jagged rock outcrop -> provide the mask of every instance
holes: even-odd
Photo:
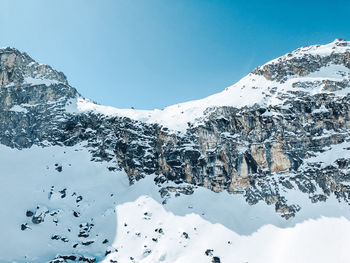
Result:
[[[30,57],[26,53],[22,53],[17,50],[13,48],[8,47],[0,49],[0,88],[9,85],[13,86],[13,85],[17,86],[23,84],[30,83],[33,79],[37,81],[44,81],[47,83],[61,83],[65,85],[68,85],[67,79],[63,73],[52,69],[50,66],[42,64],[36,62]]]

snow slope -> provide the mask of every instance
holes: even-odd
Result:
[[[147,196],[143,196],[133,202],[117,206],[118,220],[118,234],[113,245],[118,249],[117,253],[109,255],[103,262],[108,263],[111,258],[122,262],[140,262],[145,263],[160,262],[169,263],[212,262],[213,257],[217,257],[223,262],[237,263],[244,262],[258,263],[265,262],[273,263],[316,262],[320,263],[337,262],[349,262],[350,258],[348,251],[350,228],[350,221],[343,217],[336,218],[322,217],[315,220],[310,219],[289,228],[280,228],[270,224],[265,225],[249,235],[240,235],[218,223],[214,224],[204,219],[199,215],[194,213],[178,216],[165,210],[159,203]],[[130,260],[131,256],[135,260]]]
[[[172,196],[163,206],[159,192],[159,188],[150,176],[130,186],[125,172],[109,171],[110,162],[91,162],[88,150],[83,144],[72,147],[37,147],[21,150],[0,146],[0,151],[2,172],[0,197],[3,214],[0,218],[0,262],[46,262],[57,255],[74,254],[97,257],[98,262],[107,262],[111,259],[115,259],[119,262],[210,262],[215,256],[226,262],[349,262],[350,256],[347,252],[347,245],[350,241],[350,212],[346,204],[339,204],[336,200],[331,198],[325,203],[311,204],[307,197],[298,191],[290,192],[290,200],[298,199],[305,204],[294,219],[285,220],[275,213],[274,208],[263,203],[251,206],[246,203],[241,195],[230,195],[226,192],[216,193],[200,187],[191,195]],[[30,217],[26,216],[26,211],[32,211],[36,215],[42,214],[45,220],[38,224],[33,223]],[[77,237],[82,230],[81,225],[89,225],[88,237]],[[21,230],[21,224],[26,224],[27,229]],[[104,259],[106,251],[112,252]],[[92,241],[89,245],[82,244]]]

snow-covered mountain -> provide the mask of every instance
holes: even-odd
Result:
[[[0,48],[0,147],[1,181],[0,202],[3,212],[0,218],[0,262],[210,262],[350,262],[347,246],[350,241],[350,103],[350,42],[338,39],[329,44],[304,47],[271,61],[256,69],[237,83],[219,93],[200,100],[183,103],[152,111],[121,109],[98,105],[80,95],[76,89],[70,86],[64,74],[36,61],[13,48]]]

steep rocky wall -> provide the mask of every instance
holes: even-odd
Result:
[[[323,151],[325,147],[341,143],[348,139],[349,115],[349,95],[341,100],[333,100],[333,95],[321,94],[313,97],[308,97],[286,102],[285,105],[265,108],[244,108],[239,110],[231,107],[222,107],[215,110],[204,124],[188,130],[185,136],[178,136],[168,133],[157,125],[149,126],[128,120],[124,127],[115,126],[115,122],[111,121],[117,140],[114,151],[121,167],[128,173],[131,183],[151,173],[159,174],[155,182],[160,183],[169,180],[179,183],[186,182],[195,186],[204,186],[216,192],[225,190],[231,193],[240,193],[244,194],[248,202],[252,204],[262,200],[270,204],[275,204],[276,210],[287,217],[291,216],[298,210],[297,206],[289,205],[280,193],[282,188],[295,188],[291,185],[292,180],[302,192],[306,192],[312,201],[321,201],[326,199],[331,193],[335,193],[335,188],[324,188],[324,180],[336,182],[337,188],[343,189],[343,200],[348,201],[348,186],[342,185],[342,181],[347,182],[348,178],[346,169],[337,170],[338,177],[336,177],[332,167],[327,167],[326,170],[310,168],[307,172],[298,170],[305,159]],[[324,191],[315,197],[315,189],[320,186]],[[321,182],[318,173],[322,173],[325,177]],[[339,179],[334,181],[334,176]]]
[[[349,187],[345,185],[349,178],[347,172],[348,160],[343,161],[342,169],[334,167],[309,167],[305,170],[298,169],[307,158],[323,151],[325,147],[344,142],[349,139],[350,113],[350,96],[345,96],[340,100],[331,94],[319,94],[315,96],[293,98],[278,106],[244,108],[222,107],[216,108],[201,125],[188,129],[186,134],[177,134],[155,124],[151,125],[121,117],[109,117],[99,114],[72,114],[65,111],[66,100],[53,104],[37,104],[25,107],[26,112],[16,112],[3,109],[0,113],[0,133],[1,143],[11,147],[22,148],[30,147],[34,144],[45,146],[50,145],[64,145],[69,146],[84,142],[91,152],[93,161],[116,160],[119,165],[110,167],[111,171],[117,169],[125,169],[131,184],[150,174],[157,174],[156,183],[160,185],[168,180],[177,183],[187,182],[194,187],[206,187],[216,192],[225,191],[234,194],[243,194],[250,205],[261,201],[275,205],[276,211],[288,218],[298,211],[299,207],[288,202],[283,195],[283,189],[297,188],[309,195],[311,201],[323,201],[334,193],[342,200],[349,201]],[[10,97],[17,98],[12,104],[24,103],[22,99],[13,93]],[[191,193],[191,188],[170,190]],[[161,189],[161,194],[166,197],[168,189]],[[5,91],[0,99],[5,100],[7,96]],[[322,189],[322,193],[316,192],[316,188]]]

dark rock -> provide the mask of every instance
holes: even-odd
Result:
[[[185,232],[183,232],[182,235],[185,239],[189,239],[189,235]]]
[[[160,234],[164,234],[164,232],[162,228],[159,228],[155,229],[155,232],[158,232]]]
[[[44,218],[40,216],[33,216],[32,218],[32,222],[35,224],[39,224],[43,222],[44,220]]]
[[[76,203],[80,203],[78,202],[82,201],[83,197],[82,196],[78,196],[76,199]]]
[[[85,241],[87,242],[82,242],[82,245],[87,246],[88,246],[94,243],[94,241]]]
[[[21,230],[23,231],[27,229],[28,228],[30,228],[26,225],[28,224],[21,224]]]
[[[74,218],[75,217],[79,217],[79,214],[81,214],[75,211],[73,211]]]
[[[66,189],[62,189],[61,191],[58,192],[62,195],[61,196],[62,199],[66,197],[66,190],[68,189],[64,188]]]
[[[86,257],[82,256],[84,257],[79,257],[79,261],[83,262],[92,263],[96,262],[96,258],[91,258],[93,257],[88,258],[90,257]]]
[[[34,214],[32,211],[28,210],[26,212],[26,216],[28,217],[32,217]]]

